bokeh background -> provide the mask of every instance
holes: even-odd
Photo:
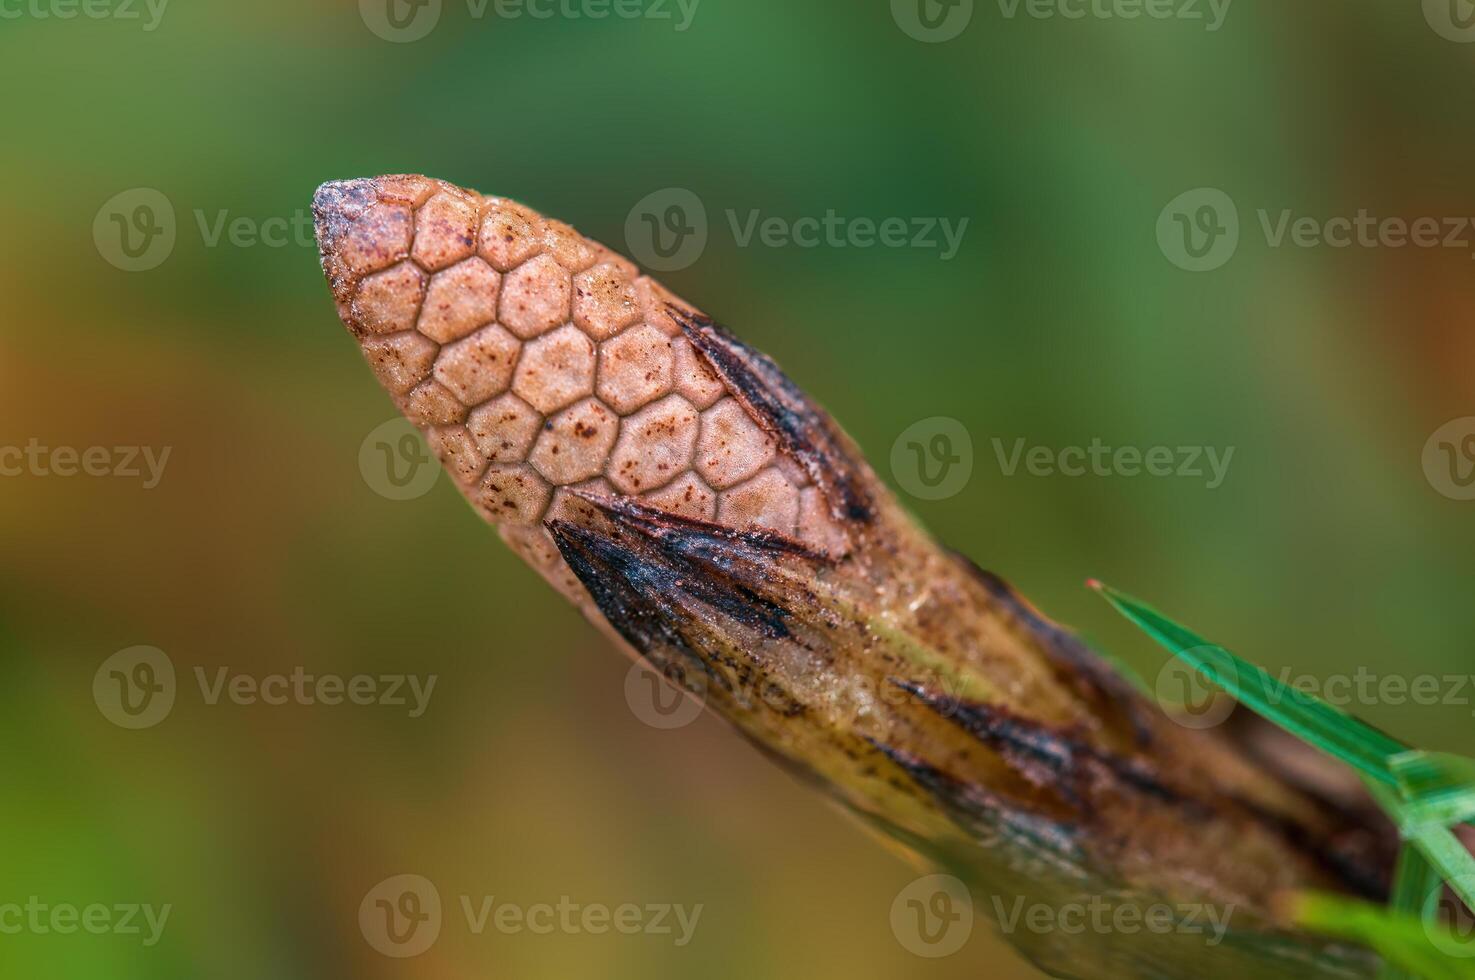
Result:
[[[693,191],[710,216],[706,250],[665,281],[774,356],[841,419],[893,486],[892,442],[919,419],[956,418],[973,439],[971,479],[946,500],[905,499],[935,532],[1150,678],[1164,658],[1081,585],[1092,574],[1144,597],[1248,657],[1315,676],[1473,673],[1475,510],[1424,464],[1425,442],[1449,420],[1475,416],[1474,231],[1457,247],[1272,247],[1257,216],[1475,217],[1472,46],[1457,40],[1468,6],[1397,0],[1235,1],[1214,32],[1201,19],[1037,18],[982,0],[951,40],[921,41],[903,3],[702,0],[690,19],[507,16],[450,0],[425,38],[385,41],[351,0],[172,3],[154,15],[59,18],[68,0],[25,0],[0,18],[5,208],[0,230],[0,444],[170,449],[162,480],[26,473],[0,478],[0,731],[5,745],[0,902],[172,904],[163,936],[0,935],[5,975],[81,978],[1034,977],[980,922],[964,950],[943,959],[914,957],[889,928],[891,901],[919,872],[708,718],[672,732],[646,726],[625,701],[626,662],[508,553],[443,480],[414,500],[387,500],[359,471],[361,444],[393,411],[337,321],[310,242],[251,242],[271,218],[302,223],[314,186],[329,178],[415,170],[525,201],[620,249],[633,205],[664,187]],[[470,934],[456,905],[462,893],[510,902],[702,903],[695,937]],[[436,673],[430,708],[205,703],[193,674]],[[1191,478],[1005,475],[991,440],[1035,446],[1234,446],[1222,486]],[[961,249],[739,245],[726,214],[969,219]],[[448,908],[440,941],[414,960],[383,957],[360,934],[358,903],[382,878],[406,872],[434,880]],[[150,729],[119,728],[93,702],[93,673],[114,652],[143,643],[166,651],[180,678],[173,712]],[[1199,187],[1221,189],[1239,209],[1239,248],[1218,269],[1190,273],[1169,261],[1155,230],[1170,200]],[[104,204],[136,187],[157,190],[172,206],[177,239],[162,262],[142,272],[120,269]],[[1433,749],[1469,750],[1475,689],[1436,705],[1357,703],[1357,713]],[[221,218],[246,220],[237,243],[208,236]]]

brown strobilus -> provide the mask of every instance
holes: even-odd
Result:
[[[1034,903],[1107,902],[1113,909],[1168,905],[1177,929],[1008,931],[1008,939],[1041,968],[1060,977],[1182,978],[1372,976],[1377,962],[1363,952],[1277,926],[1273,902],[1284,892],[1309,888],[1380,898],[1389,886],[1392,831],[1340,790],[1337,778],[1310,780],[1275,761],[1289,748],[1251,723],[1197,731],[1179,726],[1072,634],[1048,620],[1003,581],[935,542],[898,504],[834,421],[772,362],[610,250],[521,205],[419,176],[389,176],[324,184],[313,203],[322,264],[342,319],[395,404],[422,432],[466,498],[512,548],[624,650],[693,692],[756,745],[919,858],[965,881],[983,915],[1008,906],[981,897],[1024,896]],[[1222,928],[1187,928],[1193,912]]]

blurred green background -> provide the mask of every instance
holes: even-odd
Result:
[[[1258,216],[1474,216],[1472,46],[1439,33],[1440,4],[1382,0],[1233,4],[1214,32],[1202,20],[1038,17],[981,0],[956,38],[921,41],[904,3],[702,0],[691,17],[529,17],[448,0],[427,37],[403,44],[375,35],[373,7],[342,0],[170,3],[157,21],[142,3],[62,20],[68,0],[6,0],[0,11],[7,207],[0,231],[0,446],[169,448],[161,480],[25,473],[0,478],[0,648],[4,654],[0,902],[171,904],[159,943],[121,935],[0,934],[0,970],[12,976],[140,978],[505,977],[1034,977],[980,922],[964,950],[940,960],[912,956],[888,927],[892,899],[919,873],[707,717],[673,732],[643,725],[624,700],[625,663],[477,521],[446,479],[413,501],[386,500],[359,473],[360,445],[393,411],[337,321],[310,243],[209,239],[222,217],[266,232],[302,215],[321,180],[410,170],[522,200],[623,251],[631,206],[663,187],[694,191],[711,219],[705,252],[663,280],[775,357],[848,427],[889,482],[892,442],[918,419],[953,417],[972,435],[972,478],[956,496],[908,502],[936,533],[1153,678],[1164,658],[1081,586],[1090,574],[1134,592],[1250,658],[1316,676],[1472,673],[1474,503],[1442,493],[1422,454],[1436,428],[1475,414],[1474,232],[1461,247],[1273,247]],[[456,907],[461,894],[518,902],[703,904],[690,944],[656,936],[471,934]],[[391,707],[206,703],[193,675],[433,672],[440,680],[422,717]],[[1227,479],[1004,475],[991,440],[1035,446],[1235,446]],[[739,245],[726,216],[967,217],[961,249]],[[358,904],[376,882],[404,872],[434,880],[448,911],[439,942],[415,960],[381,957],[360,934]],[[141,731],[114,726],[93,701],[93,674],[112,653],[141,643],[164,650],[180,676],[177,703],[164,721]],[[1158,218],[1178,194],[1220,188],[1239,209],[1239,248],[1216,270],[1185,272],[1159,247]],[[176,242],[154,269],[120,269],[104,204],[135,187],[159,191],[175,212]],[[1358,714],[1425,747],[1469,751],[1474,690],[1436,705],[1356,703]]]

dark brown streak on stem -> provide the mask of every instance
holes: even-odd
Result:
[[[813,551],[800,542],[773,532],[759,529],[743,530],[683,516],[641,504],[631,498],[606,496],[582,490],[571,490],[571,494],[584,501],[616,525],[639,534],[681,553],[691,555],[727,550],[739,551],[755,558],[797,558],[817,565],[832,564],[828,557]]]
[[[679,623],[690,615],[680,608],[679,599],[686,598],[701,603],[728,619],[775,640],[789,637],[788,610],[737,582],[715,573],[712,567],[683,554],[679,543],[670,539],[614,533],[608,535],[561,520],[549,521],[548,528],[566,561],[589,590],[606,619],[633,643],[632,628],[639,636],[638,648],[648,648],[651,639],[680,640]]]
[[[668,308],[692,344],[717,373],[732,394],[802,467],[821,489],[836,521],[843,527],[850,524],[871,524],[877,513],[867,482],[838,428],[768,356],[748,346],[712,320],[672,305]]]
[[[1202,800],[1162,780],[1158,774],[1138,760],[1127,759],[1091,746],[995,706],[968,702],[931,692],[922,685],[898,680],[892,681],[990,747],[1033,784],[1053,789],[1059,797],[1089,821],[1104,794],[1131,795],[1184,810],[1184,820],[1209,820],[1220,810],[1231,810],[1270,829],[1344,883],[1351,890],[1370,898],[1386,895],[1385,855],[1377,855],[1367,841],[1312,833],[1306,826],[1232,795],[1219,798],[1218,803]]]
[[[873,746],[901,769],[932,798],[938,801],[959,824],[979,837],[1004,831],[1016,839],[1024,838],[1034,846],[1073,863],[1081,862],[1083,856],[1079,843],[1079,832],[1076,826],[1031,813],[1007,804],[998,796],[977,785],[957,779],[902,749],[868,738]]]
[[[1126,790],[1169,804],[1183,806],[1194,812],[1189,816],[1206,817],[1213,811],[1161,781],[1151,770],[1139,762],[1104,752],[1068,735],[1022,717],[1005,708],[947,697],[916,683],[894,679],[895,685],[914,695],[940,715],[949,719],[999,754],[1033,785],[1052,788],[1077,811],[1090,810],[1090,799],[1105,778],[1114,790]]]
[[[629,500],[573,491],[592,513],[592,526],[612,526],[616,537],[656,553],[683,577],[677,584],[691,589],[694,596],[715,607],[737,624],[749,623],[755,613],[761,616],[770,638],[793,638],[790,622],[835,625],[820,615],[823,608],[807,583],[819,570],[835,565],[828,556],[810,550],[798,541],[764,530],[740,530],[667,513]],[[784,628],[781,636],[774,631],[774,623]]]
[[[1235,798],[1235,803],[1278,832],[1293,846],[1310,855],[1323,870],[1339,879],[1349,891],[1376,902],[1387,901],[1390,884],[1388,870],[1396,856],[1394,849],[1388,846],[1388,837],[1357,827],[1328,834],[1314,833],[1302,824],[1262,808],[1249,801]]]
[[[604,535],[566,521],[552,521],[548,525],[558,547],[607,620],[648,664],[675,686],[701,696],[713,686],[730,695],[736,686],[751,683],[755,673],[750,665],[738,662],[704,642],[694,609],[688,592],[675,591],[668,569],[650,573],[641,571],[639,556]],[[695,669],[708,680],[698,683],[688,679],[687,670]]]
[[[667,594],[661,590],[670,586],[669,575],[663,570],[645,569],[630,551],[591,531],[564,521],[551,521],[548,528],[564,559],[587,589],[607,621],[640,653],[648,657],[655,650],[672,649],[691,654],[683,638],[673,626],[675,619],[660,597]]]
[[[1150,710],[1134,687],[1115,672],[1078,636],[1044,617],[1008,583],[995,574],[983,569],[966,556],[954,551],[951,555],[989,594],[1009,616],[1035,638],[1052,665],[1058,679],[1071,687],[1096,708],[1114,714],[1129,726],[1138,747],[1146,747],[1151,743],[1153,730],[1150,720]]]

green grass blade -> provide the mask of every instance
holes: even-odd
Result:
[[[1388,758],[1408,751],[1408,747],[1368,724],[1311,695],[1276,680],[1263,669],[1206,640],[1142,602],[1100,583],[1091,583],[1117,610],[1155,639],[1160,644],[1198,669],[1210,681],[1223,688],[1239,701],[1281,727],[1385,784],[1397,786],[1397,779],[1387,763]]]
[[[1406,843],[1400,852],[1388,905],[1389,913],[1404,915],[1427,923],[1438,921],[1426,913],[1430,896],[1444,885],[1438,872],[1418,848]],[[1419,980],[1419,976],[1409,971],[1408,964],[1398,962],[1385,956],[1385,965],[1379,980]]]
[[[1364,944],[1376,950],[1396,973],[1385,975],[1421,978],[1425,980],[1468,980],[1475,977],[1475,958],[1455,954],[1468,948],[1466,943],[1440,925],[1422,922],[1419,917],[1385,909],[1352,899],[1320,894],[1304,894],[1291,903],[1289,920],[1301,928]]]
[[[1475,760],[1450,754],[1415,751],[1393,757],[1390,762],[1404,806],[1406,823],[1413,825],[1433,824],[1446,827],[1475,820]]]
[[[1375,799],[1393,821],[1406,841],[1405,854],[1411,847],[1432,868],[1466,905],[1471,911],[1475,911],[1475,858],[1458,838],[1445,826],[1421,822],[1418,800],[1410,804],[1403,802],[1395,790],[1368,779],[1365,783]],[[1424,895],[1424,915],[1432,921],[1433,909],[1428,906],[1427,899],[1433,891],[1432,886]],[[1410,896],[1395,892],[1394,900],[1405,903],[1413,900]],[[1402,856],[1399,867],[1400,876],[1405,871]],[[1411,882],[1402,886],[1410,891],[1415,887]]]
[[[1475,911],[1475,859],[1454,834],[1445,827],[1427,826],[1422,828],[1411,838],[1411,842],[1440,873],[1448,885],[1461,899],[1471,911]]]
[[[1302,927],[1361,942],[1378,950],[1386,960],[1383,980],[1475,978],[1475,944],[1466,944],[1438,920],[1438,898],[1445,884],[1475,912],[1475,859],[1448,827],[1475,819],[1475,759],[1413,750],[1370,725],[1309,694],[1274,680],[1265,670],[1204,639],[1132,597],[1095,581],[1091,583],[1118,611],[1237,700],[1284,729],[1360,770],[1373,797],[1395,822],[1406,842],[1399,859],[1389,910],[1328,896],[1302,896],[1294,917]]]

